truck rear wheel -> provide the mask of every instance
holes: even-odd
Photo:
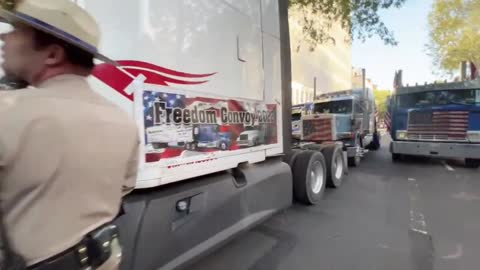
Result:
[[[160,149],[169,147],[168,146],[168,144],[166,143],[152,143],[152,147],[155,149]]]
[[[221,142],[220,145],[220,149],[224,151],[228,150],[228,146],[226,142]]]
[[[345,166],[343,158],[342,149],[341,147],[336,145],[325,147],[322,152],[325,158],[326,164],[326,170],[327,174],[326,183],[328,187],[337,188],[341,186],[345,173]]]
[[[357,153],[356,155],[352,157],[348,157],[348,165],[351,167],[356,167],[360,165],[361,158]]]
[[[293,168],[293,189],[294,197],[296,200],[308,205],[313,205],[318,203],[322,197],[325,189],[326,181],[326,171],[325,160],[322,154],[317,151],[303,151],[296,157]]]
[[[191,142],[193,143],[186,143],[184,147],[185,147],[186,150],[196,151],[197,150],[197,146],[196,142]]]
[[[284,156],[283,161],[289,165],[293,172],[294,163],[296,158],[298,155],[298,154],[302,152],[302,150],[298,149],[292,149],[289,153]]]
[[[467,158],[466,160],[465,158],[465,164],[467,168],[479,168],[480,166],[480,159],[471,159]]]

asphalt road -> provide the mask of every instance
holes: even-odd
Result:
[[[415,158],[393,164],[388,149],[388,138],[384,136],[382,149],[368,154],[358,168],[353,168],[341,188],[336,190],[328,189],[320,205],[309,207],[295,205],[242,235],[189,268],[195,270],[316,270],[322,269],[335,270],[418,270],[447,270],[480,269],[480,170],[464,168],[462,161]]]

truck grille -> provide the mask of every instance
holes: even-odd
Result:
[[[408,132],[408,139],[413,140],[438,141],[466,141],[467,129],[468,129],[469,111],[443,111],[425,112],[413,111],[409,113]]]
[[[303,140],[318,141],[331,141],[333,136],[332,131],[332,121],[331,117],[326,119],[313,119],[303,120]]]

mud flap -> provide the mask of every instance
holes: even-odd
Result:
[[[343,156],[345,167],[344,169],[345,175],[348,175],[349,173],[348,158],[348,154],[347,151],[343,151]]]

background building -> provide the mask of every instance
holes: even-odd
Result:
[[[357,68],[353,67],[352,70],[352,88],[362,88],[363,86],[363,79],[362,68]],[[365,77],[366,75],[365,83],[365,87],[374,90],[378,90],[378,85],[374,83],[372,79],[368,78],[368,71],[365,71]]]
[[[291,48],[292,62],[292,104],[298,104],[313,101],[315,89],[317,94],[334,91],[350,89],[352,85],[352,71],[351,66],[352,60],[351,45],[348,32],[341,28],[340,23],[333,25],[329,34],[335,39],[335,44],[329,42],[315,47],[311,52],[309,45],[305,40],[302,26],[298,21],[305,16],[303,12],[291,10],[289,19],[290,27]]]

